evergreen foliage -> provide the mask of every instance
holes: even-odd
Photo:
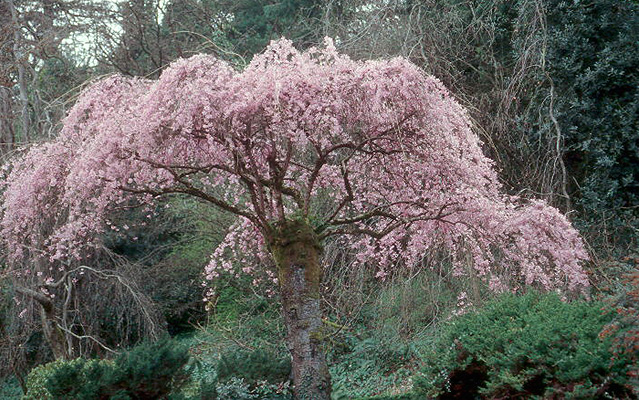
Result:
[[[258,53],[272,40],[286,37],[292,40],[301,48],[306,48],[313,44],[320,42],[319,28],[322,11],[322,1],[316,0],[285,0],[281,1],[267,0],[243,0],[239,1],[218,1],[220,9],[230,11],[233,16],[230,20],[227,35],[228,39],[233,46],[236,52],[248,57]]]
[[[252,386],[256,386],[259,381],[266,381],[272,383],[288,382],[291,371],[291,366],[290,357],[286,354],[276,354],[273,352],[261,349],[249,350],[244,350],[238,349],[221,355],[217,370],[218,381],[223,382],[227,381],[231,378],[242,379]]]
[[[157,399],[166,399],[172,391],[178,389],[186,383],[188,376],[185,366],[189,358],[188,349],[171,340],[163,339],[156,343],[144,343],[121,354],[112,361],[77,359],[69,361],[57,361],[35,368],[28,377],[28,391],[23,400],[64,399],[106,400],[111,399],[130,400]]]
[[[633,365],[628,373],[628,375],[634,385],[639,388],[639,254],[632,253],[622,260],[624,264],[621,270],[632,271],[624,277],[624,287],[618,289],[613,304],[618,313],[615,319],[603,329],[601,336],[605,337],[611,337],[613,340],[613,350],[616,357],[629,357]]]
[[[41,365],[33,369],[29,374],[27,378],[27,392],[22,398],[22,400],[50,400],[58,398],[58,391],[72,393],[77,396],[90,396],[88,398],[97,398],[91,396],[95,396],[94,388],[90,387],[84,383],[88,377],[95,378],[102,374],[99,372],[113,367],[113,362],[105,360],[88,360],[80,358],[69,361],[60,360]],[[55,394],[51,391],[50,383]]]
[[[554,0],[550,2],[548,19],[549,25],[549,71],[561,100],[559,120],[566,137],[566,145],[570,152],[566,155],[574,174],[581,184],[581,198],[583,206],[588,210],[598,211],[636,205],[639,200],[639,45],[639,3],[627,0],[598,0],[590,2],[570,2]]]
[[[521,94],[521,103],[526,105],[520,116],[520,125],[531,147],[551,154],[553,145],[561,150],[569,179],[565,179],[569,194],[575,198],[577,208],[583,211],[582,218],[590,224],[600,222],[603,218],[614,216],[613,224],[617,224],[623,219],[634,219],[631,223],[637,224],[636,204],[639,200],[639,48],[639,4],[630,0],[596,0],[591,2],[552,0],[543,3],[545,22],[533,39],[542,44],[536,72],[529,77],[528,91]],[[525,59],[529,51],[529,36],[515,40],[515,60]],[[538,148],[534,143],[548,142],[548,149]]]
[[[488,304],[477,312],[463,315],[445,324],[441,336],[428,356],[426,365],[415,381],[416,392],[425,396],[438,396],[443,399],[458,396],[492,398],[528,397],[533,398],[635,398],[626,375],[630,368],[627,357],[612,358],[611,338],[599,338],[600,331],[613,319],[613,313],[603,311],[603,303],[578,301],[567,303],[554,294],[541,295],[533,292],[520,297],[508,294]]]

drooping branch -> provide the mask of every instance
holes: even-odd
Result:
[[[428,209],[411,217],[403,217],[384,210],[385,207],[377,208],[365,213],[350,218],[346,218],[332,221],[330,225],[336,227],[332,229],[328,229],[319,236],[323,239],[332,236],[344,234],[345,235],[356,235],[360,234],[369,236],[378,240],[386,236],[392,232],[400,228],[408,228],[413,223],[422,221],[432,221],[436,220],[446,222],[446,217],[454,214],[454,211],[444,212],[449,205],[445,203],[434,216]],[[389,220],[389,223],[381,229],[364,228],[355,224],[368,221],[380,218]],[[395,205],[403,203],[402,201],[394,204]]]
[[[19,286],[15,286],[16,292],[20,293],[29,297],[33,299],[40,304],[45,312],[49,313],[54,310],[54,304],[51,298],[43,293],[32,289]]]
[[[224,210],[239,216],[245,217],[253,222],[258,226],[262,226],[260,220],[254,215],[248,212],[230,204],[212,195],[192,186],[189,182],[185,187],[175,187],[158,189],[144,188],[135,188],[124,186],[119,186],[120,190],[135,194],[147,194],[155,197],[159,197],[170,194],[187,194],[206,201]]]
[[[57,325],[58,328],[67,334],[79,340],[83,340],[87,339],[92,341],[105,350],[109,352],[114,354],[118,354],[118,352],[111,348],[106,345],[101,341],[94,336],[90,335],[79,335],[75,333],[67,328],[58,324]]]

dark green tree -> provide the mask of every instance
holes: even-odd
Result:
[[[587,213],[605,211],[619,212],[636,205],[639,200],[639,45],[639,3],[627,0],[563,1],[553,0],[548,5],[548,72],[552,79],[557,95],[557,121],[565,139],[566,154],[565,159],[568,167],[577,184],[574,188],[579,197],[579,203]],[[546,124],[538,129],[553,129]]]
[[[47,378],[45,385],[53,399],[68,399],[72,398],[89,400],[124,399],[135,399],[139,400],[164,399],[173,391],[185,384],[188,378],[185,366],[189,359],[188,348],[171,340],[163,339],[156,343],[143,343],[120,355],[111,363],[78,359],[76,362],[61,363]]]
[[[321,26],[322,8],[323,1],[317,0],[284,0],[280,1],[268,0],[247,0],[235,1],[223,0],[215,3],[223,10],[228,10],[229,28],[227,35],[236,52],[243,56],[248,57],[262,50],[272,40],[284,36],[296,43],[299,48],[305,48],[318,43],[322,36]]]

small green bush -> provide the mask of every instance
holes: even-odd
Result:
[[[265,381],[269,383],[280,383],[288,381],[291,371],[291,364],[289,354],[279,355],[274,352],[261,349],[247,350],[238,349],[222,354],[217,369],[217,377],[220,382],[225,382],[232,378],[241,379],[254,388],[259,381]]]
[[[424,369],[414,380],[415,391],[423,396],[445,398],[579,398],[583,399],[634,398],[626,376],[629,366],[625,358],[613,358],[610,350],[611,338],[599,339],[599,332],[613,317],[612,313],[604,313],[602,303],[578,301],[568,303],[561,301],[558,295],[531,293],[523,296],[506,295],[488,304],[478,312],[461,316],[444,325],[442,335],[436,343]]]
[[[216,389],[217,395],[216,400],[292,400],[292,393],[288,383],[278,384],[271,384],[265,381],[260,381],[253,387],[246,382],[241,378],[231,377],[222,383],[218,384]]]
[[[61,379],[54,384],[55,389],[59,389],[64,380],[71,387],[78,383],[87,379],[83,375],[83,371],[105,370],[113,367],[113,361],[109,360],[87,360],[79,358],[70,361],[58,360],[34,368],[28,375],[26,384],[27,392],[22,398],[22,400],[51,400],[57,398],[57,394],[52,394],[49,387],[51,378],[58,375]]]
[[[77,359],[69,361],[57,361],[35,368],[27,378],[28,391],[22,400],[32,400],[81,399],[85,400],[128,399],[160,399],[167,398],[171,392],[180,388],[189,379],[185,366],[189,358],[188,349],[171,340],[165,339],[155,343],[144,343],[121,354],[113,361]]]
[[[14,375],[9,375],[0,380],[0,399],[20,399],[23,393],[22,389],[18,380]]]
[[[143,398],[160,398],[174,389],[183,385],[189,377],[185,367],[189,359],[188,348],[173,340],[163,339],[156,343],[144,343],[135,347],[131,350],[118,356],[115,361],[118,368],[114,369],[109,377],[111,381],[120,386],[124,386],[129,391]]]
[[[217,400],[250,400],[258,398],[257,394],[253,393],[252,392],[248,384],[245,383],[243,379],[239,378],[231,377],[222,384],[218,385],[217,390]]]
[[[386,395],[371,397],[364,398],[361,400],[424,400],[420,397],[416,397],[414,394],[406,393],[408,394],[394,395]]]

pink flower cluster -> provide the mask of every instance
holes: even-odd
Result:
[[[483,155],[479,138],[471,130],[468,115],[438,80],[404,59],[358,62],[338,53],[329,39],[324,48],[298,52],[287,39],[274,42],[242,72],[210,56],[197,56],[173,63],[156,82],[113,76],[89,86],[65,119],[63,133],[54,141],[34,148],[13,166],[2,200],[2,233],[13,260],[42,251],[53,261],[78,256],[80,250],[106,229],[109,213],[134,199],[150,205],[158,196],[177,194],[189,195],[241,217],[213,256],[205,274],[211,280],[222,271],[240,270],[251,273],[268,258],[265,241],[275,225],[293,217],[312,222],[321,238],[340,237],[357,251],[356,262],[377,265],[379,278],[387,275],[396,266],[418,264],[426,253],[445,248],[454,256],[457,272],[463,273],[469,265],[497,291],[514,282],[552,287],[563,285],[575,290],[588,284],[581,265],[588,257],[578,233],[560,212],[540,202],[528,202],[502,194],[492,162]]]

